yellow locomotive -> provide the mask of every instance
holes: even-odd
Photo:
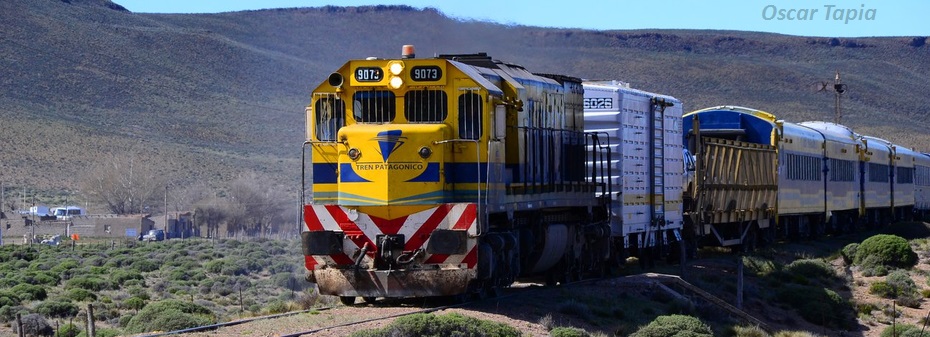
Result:
[[[369,58],[349,61],[313,90],[307,112],[304,162],[312,185],[303,198],[306,229],[301,235],[309,281],[317,283],[321,293],[340,296],[345,303],[354,303],[357,296],[364,299],[462,295],[482,292],[511,284],[519,276],[544,273],[553,282],[579,277],[583,272],[602,269],[610,253],[609,184],[604,181],[609,175],[609,146],[597,134],[584,132],[583,93],[581,79],[556,75],[533,74],[522,67],[493,60],[485,54],[443,55],[433,58],[415,58],[411,46],[404,46],[404,55],[397,59]]]

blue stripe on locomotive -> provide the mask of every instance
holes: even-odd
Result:
[[[318,184],[327,183],[337,183],[336,164],[324,163],[314,163],[312,166],[312,176],[313,182]]]

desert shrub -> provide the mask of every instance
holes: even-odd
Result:
[[[870,285],[869,292],[871,294],[877,295],[886,298],[893,299],[896,295],[895,290],[885,281],[876,281]]]
[[[564,314],[571,315],[584,319],[586,319],[592,316],[592,312],[589,306],[584,303],[572,300],[563,303],[558,306],[557,311]]]
[[[265,307],[264,312],[268,314],[277,314],[289,312],[297,309],[297,304],[279,300],[275,300],[270,303]]]
[[[214,260],[206,262],[204,265],[204,267],[208,272],[218,274],[222,272],[225,263],[223,259],[217,259],[219,260]]]
[[[850,243],[843,248],[840,252],[841,256],[843,260],[846,265],[852,265],[855,259],[857,250],[859,245],[858,243]]]
[[[123,335],[123,332],[117,329],[109,328],[95,328],[95,337],[115,337]],[[87,337],[86,331],[82,331],[77,337]]]
[[[51,268],[51,271],[57,274],[61,274],[67,271],[80,267],[80,263],[74,259],[69,258],[61,260],[56,266]]]
[[[903,238],[898,236],[885,234],[880,234],[868,238],[861,243],[857,248],[854,263],[861,265],[865,258],[871,256],[877,256],[876,262],[884,266],[904,268],[909,268],[914,266],[918,259],[917,255],[911,248],[907,241]]]
[[[145,288],[139,287],[137,287],[133,286],[135,287],[131,287],[126,291],[130,294],[129,295],[134,297],[138,297],[146,301],[150,300],[151,298],[148,292]]]
[[[846,328],[851,323],[852,317],[852,307],[842,298],[835,292],[827,288],[803,285],[791,284],[782,288],[777,292],[776,300],[787,304],[796,310],[803,319],[815,324],[824,324],[827,326]]]
[[[160,265],[156,262],[148,259],[138,259],[131,263],[131,268],[137,270],[140,272],[151,272],[159,269]]]
[[[784,267],[784,271],[791,274],[804,276],[805,278],[812,279],[828,279],[836,276],[836,274],[832,267],[824,261],[820,259],[799,259],[801,260],[796,260]]]
[[[70,323],[61,326],[57,332],[57,336],[64,337],[75,337],[82,332],[82,329],[77,325]]]
[[[139,297],[133,296],[123,301],[123,306],[127,308],[127,309],[138,310],[142,309],[145,305],[145,300]]]
[[[46,319],[46,318],[39,314],[28,314],[21,317],[21,321],[23,326],[23,331],[25,335],[38,336],[50,336],[54,333],[53,329]],[[14,330],[19,329],[14,325]]]
[[[632,337],[713,337],[713,333],[709,326],[697,318],[691,316],[679,315],[668,315],[666,316],[660,316],[634,333],[629,336]]]
[[[779,270],[779,266],[775,264],[773,260],[757,256],[752,255],[748,255],[743,257],[743,262],[747,270],[751,272],[757,276],[765,276],[770,274]]]
[[[81,276],[70,279],[66,284],[64,288],[69,289],[79,288],[95,292],[110,288],[110,283],[103,279],[99,277],[95,276]]]
[[[881,264],[878,256],[872,255],[874,256],[869,256],[864,259],[859,266],[863,276],[869,277],[874,276],[886,276],[888,273],[887,267]]]
[[[819,337],[819,336],[807,331],[780,331],[776,333],[775,333],[773,337]]]
[[[110,279],[112,283],[119,284],[123,284],[130,280],[144,280],[143,275],[139,272],[135,270],[114,270],[110,275]]]
[[[441,337],[448,336],[470,337],[487,336],[499,336],[504,337],[519,336],[520,332],[514,328],[504,324],[490,321],[480,320],[475,318],[454,313],[438,316],[430,314],[416,314],[399,318],[385,328],[359,331],[352,334],[351,337],[379,337],[402,336]]]
[[[13,321],[17,313],[23,314],[27,314],[30,312],[25,308],[19,305],[0,305],[0,321],[7,322]]]
[[[187,302],[175,300],[162,300],[164,301],[152,302],[147,305],[127,323],[126,331],[130,333],[137,333],[151,331],[170,331],[211,324],[216,323],[216,316],[208,309],[199,305]]]
[[[39,301],[43,300],[47,298],[47,293],[45,288],[41,286],[28,284],[18,284],[12,288],[12,292],[19,294],[21,299],[27,301],[33,301],[31,300]]]
[[[732,329],[732,337],[770,337],[770,335],[758,326],[734,326]]]
[[[19,305],[23,300],[16,293],[9,290],[0,290],[0,307],[6,306],[10,306]]]
[[[894,326],[888,326],[881,332],[880,337],[884,337],[903,336],[907,331],[916,329],[919,334],[919,330],[916,326],[908,324],[898,324]]]
[[[591,336],[586,330],[570,327],[556,327],[550,331],[550,337],[589,337]]]
[[[17,277],[20,283],[54,286],[58,284],[60,280],[58,276],[49,271],[27,271],[20,274]]]
[[[97,295],[93,292],[89,291],[85,289],[78,288],[74,288],[67,291],[64,295],[67,298],[73,301],[79,301],[77,302],[86,301],[92,301],[97,299]]]
[[[68,300],[66,299],[57,299],[53,300],[44,301],[37,306],[36,307],[36,312],[40,313],[48,317],[67,318],[76,316],[79,312],[79,308]]]

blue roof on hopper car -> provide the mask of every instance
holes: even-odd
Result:
[[[749,108],[732,106],[719,106],[695,111],[684,115],[683,122],[684,135],[687,136],[691,130],[694,115],[700,115],[700,126],[701,130],[740,130],[744,131],[746,137],[744,140],[752,143],[765,144],[771,145],[772,132],[775,127],[774,120],[774,116],[763,111]]]

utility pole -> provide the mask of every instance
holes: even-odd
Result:
[[[169,231],[168,228],[168,186],[166,183],[165,190],[165,195],[164,199],[165,209],[164,207],[165,213],[164,217],[165,223],[164,228],[165,236],[165,240],[167,240]]]

